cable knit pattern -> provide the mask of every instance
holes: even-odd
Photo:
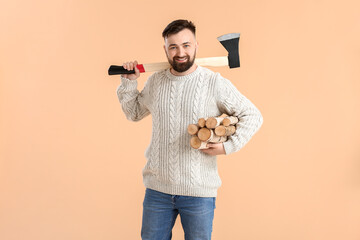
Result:
[[[237,116],[240,120],[237,124],[237,130],[224,144],[226,155],[240,150],[245,145],[261,126],[263,120],[259,111],[246,97],[242,95],[230,81],[208,69],[198,66],[195,71],[185,76],[175,76],[171,74],[169,69],[154,74],[149,78],[141,92],[137,90],[137,81],[124,78],[116,91],[123,110],[128,120],[138,121],[152,113],[153,132],[150,145],[148,147],[145,154],[147,162],[143,170],[143,177],[144,185],[148,188],[169,194],[205,197],[216,197],[217,191],[221,184],[221,180],[218,174],[216,156],[207,155],[198,150],[191,148],[189,143],[190,137],[187,131],[187,126],[192,123],[196,123],[200,117],[216,116],[222,113]]]
[[[199,151],[192,151],[191,158],[191,163],[190,172],[191,170],[190,178],[190,182],[192,186],[196,186],[195,185],[200,183],[200,166],[201,152]],[[195,89],[194,103],[192,115],[192,123],[197,123],[197,122],[199,118],[199,113],[200,107],[199,105],[201,101],[200,96],[201,98],[201,93],[203,89],[203,75],[202,73],[197,83]]]
[[[154,113],[152,116],[153,129],[152,133],[151,148],[149,146],[149,150],[151,150],[151,156],[152,161],[148,161],[149,168],[150,172],[150,174],[153,174],[156,179],[159,175],[158,174],[159,167],[160,145],[160,127],[159,96],[161,83],[163,80],[162,78],[158,78],[156,81],[152,81],[152,82],[153,87],[151,88],[155,90],[153,91],[154,97],[154,104],[155,104],[153,107],[155,115]],[[146,170],[146,168],[144,168],[143,173],[144,174]]]
[[[181,82],[173,81],[171,82],[170,101],[169,107],[170,113],[170,147],[169,170],[169,178],[170,182],[177,184],[179,180],[179,169],[180,171],[179,164],[179,127],[180,129],[179,122],[180,115],[178,112],[180,109],[179,105],[181,97],[179,95],[179,90],[180,90],[178,86]]]

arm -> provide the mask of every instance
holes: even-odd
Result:
[[[263,122],[263,118],[260,112],[250,100],[243,96],[230,81],[218,75],[217,83],[218,97],[218,105],[220,110],[230,115],[238,117],[239,121],[236,125],[236,131],[233,136],[229,136],[227,141],[223,143],[225,152],[226,155],[240,150],[251,138],[259,129]]]
[[[121,103],[123,111],[125,114],[127,119],[134,121],[139,121],[151,113],[147,108],[145,104],[146,100],[145,100],[149,95],[149,88],[146,83],[141,93],[137,89],[137,79],[140,75],[139,71],[135,66],[136,61],[134,64],[130,63],[126,63],[122,66],[129,70],[135,69],[135,74],[121,75],[121,85],[117,89],[117,95],[120,103]]]

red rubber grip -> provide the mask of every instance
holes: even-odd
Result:
[[[145,71],[143,64],[139,64],[135,66],[139,69],[140,73],[144,73]]]

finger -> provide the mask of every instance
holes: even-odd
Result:
[[[134,68],[135,72],[135,75],[138,76],[140,75],[140,71],[137,67],[136,64]]]
[[[207,146],[209,148],[214,148],[214,144],[210,143],[207,143],[206,147]]]
[[[140,72],[140,71],[137,66],[136,64],[134,67],[135,72]]]
[[[131,62],[132,70],[135,70],[136,66],[135,60],[134,62]]]

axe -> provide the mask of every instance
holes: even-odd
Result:
[[[239,43],[240,33],[232,33],[226,34],[221,36],[217,38],[220,42],[225,48],[228,52],[228,56],[217,57],[199,58],[195,58],[195,63],[201,66],[218,67],[224,66],[228,66],[231,68],[235,68],[240,67],[239,48]],[[171,66],[168,62],[160,62],[158,63],[138,64],[137,67],[140,71],[140,73],[147,72],[152,72],[167,69]],[[115,65],[111,65],[108,70],[108,75],[127,74],[132,74],[136,72],[133,70],[129,71],[120,66]]]

